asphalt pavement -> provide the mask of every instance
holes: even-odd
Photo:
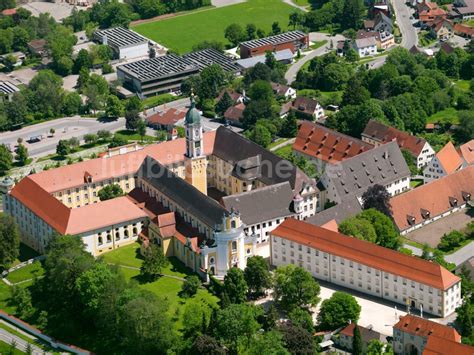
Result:
[[[418,41],[418,37],[417,32],[410,18],[413,14],[413,9],[408,6],[405,2],[405,0],[393,0],[392,3],[396,18],[396,21],[400,30],[402,37],[401,46],[409,50],[413,45],[417,45]]]
[[[17,336],[8,332],[8,331],[2,328],[0,328],[0,340],[9,345],[15,340],[16,348],[24,353],[26,353],[27,348],[28,346],[28,342]],[[31,348],[32,352],[33,355],[41,355],[45,353],[42,349],[35,345],[31,344]]]

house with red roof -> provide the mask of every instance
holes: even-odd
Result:
[[[151,115],[146,118],[147,124],[151,127],[160,130],[165,130],[169,132],[175,127],[183,124],[186,115],[186,111],[187,110],[183,109],[170,108]]]
[[[463,160],[451,141],[450,141],[438,152],[426,166],[423,171],[423,178],[425,184],[445,176],[453,173],[463,168],[464,161]]]

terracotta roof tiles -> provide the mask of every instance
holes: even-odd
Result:
[[[399,195],[392,197],[390,201],[392,210],[392,217],[396,225],[400,231],[410,228],[413,225],[421,223],[425,219],[422,214],[422,210],[429,212],[429,219],[440,215],[458,206],[463,204],[474,195],[474,166],[470,166],[453,174],[441,178]]]
[[[436,155],[438,160],[444,169],[447,174],[451,174],[460,168],[463,162],[452,142],[450,140]]]
[[[474,164],[474,139],[460,146],[460,151],[463,158],[465,162],[469,165]]]
[[[289,218],[274,230],[271,234],[279,237],[318,249],[318,250],[351,260],[368,266],[386,272],[439,289],[445,290],[460,281],[459,277],[451,273],[438,264],[415,257],[406,255],[396,251],[382,247],[372,243],[354,238],[338,233],[301,221]]]
[[[393,327],[394,329],[398,329],[409,334],[423,337],[427,337],[432,335],[453,341],[457,342],[461,342],[461,337],[457,331],[454,328],[426,319],[408,314],[406,315],[400,318],[400,319]]]
[[[147,121],[149,124],[170,125],[174,125],[185,118],[186,114],[186,110],[173,108],[171,108],[165,111],[159,112],[148,117],[147,116]]]
[[[319,159],[328,163],[335,163],[352,157],[358,154],[373,148],[373,146],[360,140],[335,131],[318,124],[310,122],[302,122],[299,129],[295,142],[293,145],[293,150]]]
[[[469,345],[439,337],[434,335],[429,335],[423,351],[423,355],[450,355],[454,354],[459,355],[474,355],[474,347]]]

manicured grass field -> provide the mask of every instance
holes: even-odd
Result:
[[[8,274],[7,278],[10,282],[15,283],[16,283],[27,280],[32,279],[36,276],[37,277],[43,275],[44,271],[42,266],[40,262],[36,260],[36,262],[21,268]]]
[[[167,93],[159,95],[153,96],[146,98],[143,102],[143,104],[145,108],[150,108],[170,102],[177,100],[181,97]]]
[[[125,140],[129,142],[137,141],[140,142],[142,141],[142,137],[137,133],[135,131],[127,130],[121,130],[115,133],[116,136]],[[146,135],[143,137],[143,141],[155,141],[158,139],[155,137],[147,135]]]
[[[182,329],[182,316],[184,308],[188,300],[179,297],[183,281],[171,277],[161,276],[157,281],[143,283],[139,276],[139,270],[131,269],[126,267],[132,267],[139,268],[142,263],[142,258],[138,252],[139,246],[137,242],[105,254],[103,256],[105,262],[124,266],[121,269],[127,279],[139,281],[141,288],[148,290],[156,294],[157,296],[165,298],[170,304],[169,312],[175,322],[176,330]],[[161,272],[165,275],[176,276],[182,278],[193,273],[175,258],[170,258],[170,264]],[[201,300],[212,305],[217,305],[218,299],[205,289],[199,289],[194,298]]]
[[[457,110],[451,107],[444,110],[438,112],[428,117],[428,123],[446,122],[450,122],[452,124],[459,124],[459,118]]]
[[[292,152],[292,146],[291,144],[282,147],[274,151],[275,154],[281,157],[285,157]]]
[[[0,341],[0,354],[10,354],[11,348],[11,344],[8,344],[2,341]],[[16,348],[13,352],[13,355],[18,355],[25,354],[25,353],[17,349]]]
[[[227,26],[233,23],[237,23],[244,27],[251,22],[266,32],[270,31],[273,22],[278,22],[283,31],[287,28],[289,14],[295,11],[296,9],[280,0],[247,0],[247,2],[220,8],[214,8],[206,10],[194,12],[187,14],[153,22],[145,23],[133,26],[133,30],[163,45],[172,50],[182,54],[192,50],[193,45],[206,40],[210,41],[214,40],[229,44],[224,35],[224,31]]]

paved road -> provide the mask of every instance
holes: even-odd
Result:
[[[421,257],[423,253],[423,250],[417,247],[407,244],[403,244],[403,247],[412,251],[413,255]]]
[[[474,241],[468,244],[454,253],[450,255],[445,256],[445,260],[451,263],[453,263],[457,266],[461,264],[472,257],[474,257]]]
[[[59,140],[75,137],[82,139],[85,134],[95,133],[100,130],[106,130],[114,132],[125,128],[125,119],[121,118],[109,121],[99,121],[94,118],[83,118],[78,116],[57,119],[26,127],[19,130],[0,133],[0,143],[10,144],[11,147],[15,146],[18,138],[23,138],[25,145],[28,149],[30,157],[38,157],[54,153]],[[153,109],[147,110],[147,115],[164,108],[177,108],[186,107],[189,103],[189,99],[180,99]],[[30,144],[25,141],[31,137],[40,135],[44,137],[42,141]],[[56,131],[53,137],[48,137],[51,127]]]
[[[413,45],[417,45],[418,41],[418,37],[417,32],[411,21],[410,17],[413,13],[413,9],[406,5],[404,0],[393,0],[392,2],[398,26],[402,35],[402,40],[400,45],[406,49],[410,49]]]
[[[4,342],[9,345],[13,342],[14,340],[16,344],[16,348],[24,353],[26,353],[27,347],[28,342],[17,336],[10,333],[6,330],[2,328],[0,328],[0,340]],[[36,355],[40,355],[45,354],[43,350],[37,346],[32,344],[31,346],[32,352],[32,354]]]
[[[290,67],[285,74],[285,78],[290,85],[296,78],[298,71],[302,68],[305,63],[318,56],[322,56],[330,51],[329,47],[332,40],[335,48],[338,40],[342,40],[345,38],[341,35],[331,36],[321,33],[310,33],[309,37],[311,42],[321,41],[325,40],[328,41],[325,45],[314,50],[304,55],[303,57],[293,64]]]
[[[308,8],[310,7],[308,6],[309,7],[301,6],[300,6],[295,3],[291,0],[284,0],[282,1],[289,5],[294,7],[304,12],[309,12]]]

